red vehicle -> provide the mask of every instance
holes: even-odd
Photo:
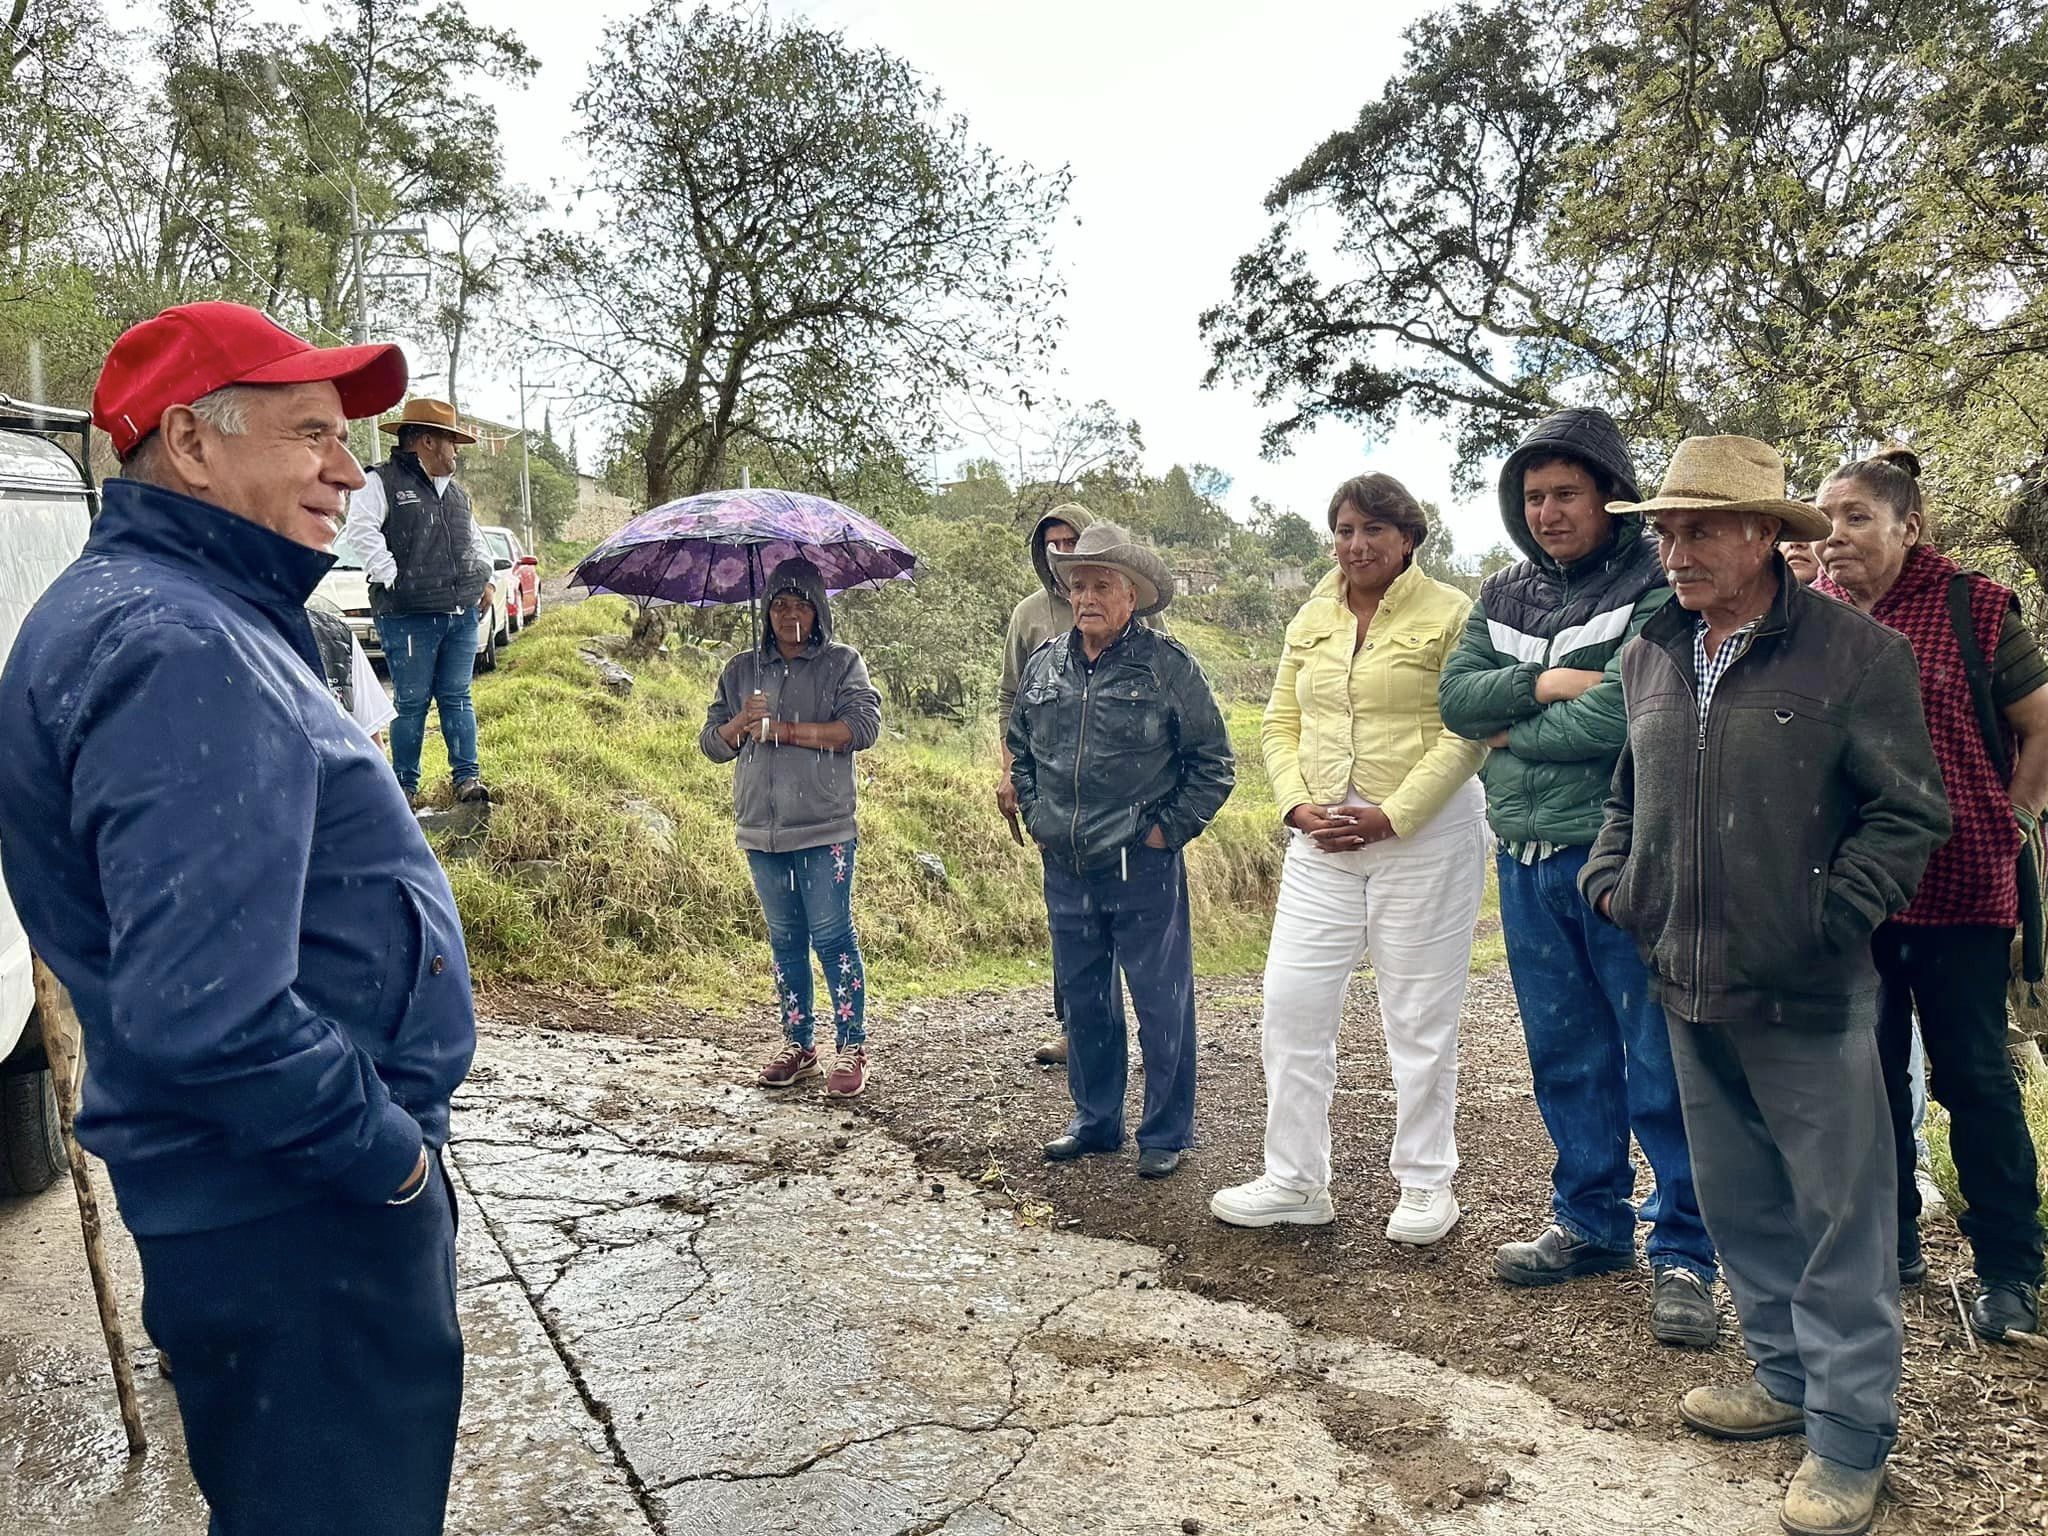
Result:
[[[494,525],[479,525],[487,546],[492,552],[495,575],[505,613],[507,636],[516,634],[538,616],[540,603],[537,557],[525,551],[516,534],[510,528]]]

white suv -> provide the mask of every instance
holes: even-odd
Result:
[[[80,468],[87,448],[87,414],[22,404],[0,394],[0,665],[4,661],[29,607],[76,556],[85,542],[95,502],[88,476]],[[32,1194],[50,1184],[65,1166],[53,1083],[42,1048],[41,1027],[35,1011],[29,943],[0,884],[0,1195]],[[56,434],[77,435],[79,459],[75,459],[52,439]]]

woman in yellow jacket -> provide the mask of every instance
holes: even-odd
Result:
[[[1447,733],[1437,712],[1438,673],[1460,638],[1471,599],[1414,567],[1413,556],[1428,534],[1426,514],[1399,481],[1374,473],[1345,482],[1329,506],[1337,565],[1291,622],[1262,729],[1263,760],[1289,834],[1264,982],[1263,1055],[1269,1102],[1262,1176],[1212,1196],[1212,1214],[1236,1226],[1331,1222],[1329,1108],[1337,1074],[1336,1044],[1347,983],[1364,955],[1371,956],[1398,1102],[1389,1167],[1402,1192],[1386,1227],[1390,1240],[1425,1246],[1447,1233],[1460,1214],[1450,1186],[1458,1165],[1454,1134],[1458,1027],[1485,870],[1484,800],[1475,775],[1486,749]]]

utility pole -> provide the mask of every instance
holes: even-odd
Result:
[[[352,340],[355,345],[367,345],[371,341],[367,263],[369,247],[376,240],[394,238],[415,238],[424,243],[427,236],[424,226],[380,228],[366,228],[362,220],[356,183],[352,174],[346,177],[349,202],[349,235],[353,276],[352,312]],[[385,273],[387,277],[398,279],[422,279],[431,286],[431,269],[422,269]],[[366,449],[374,450],[376,429],[374,423],[365,423]],[[375,453],[365,452],[358,455],[363,462],[369,462]]]
[[[530,553],[535,550],[530,491],[530,461],[528,448],[526,422],[526,399],[522,362],[518,371],[521,460],[520,481],[523,537],[526,547]]]

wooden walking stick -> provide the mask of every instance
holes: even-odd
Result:
[[[82,1039],[76,1015],[61,984],[39,956],[33,959],[33,983],[43,1042],[57,1092],[62,1139],[79,1208],[85,1251],[94,1295],[113,1374],[122,1421],[131,1457],[146,1451],[146,1440],[118,1306],[106,1260],[98,1207],[85,1156],[75,1137],[74,1122],[82,1073]]]

